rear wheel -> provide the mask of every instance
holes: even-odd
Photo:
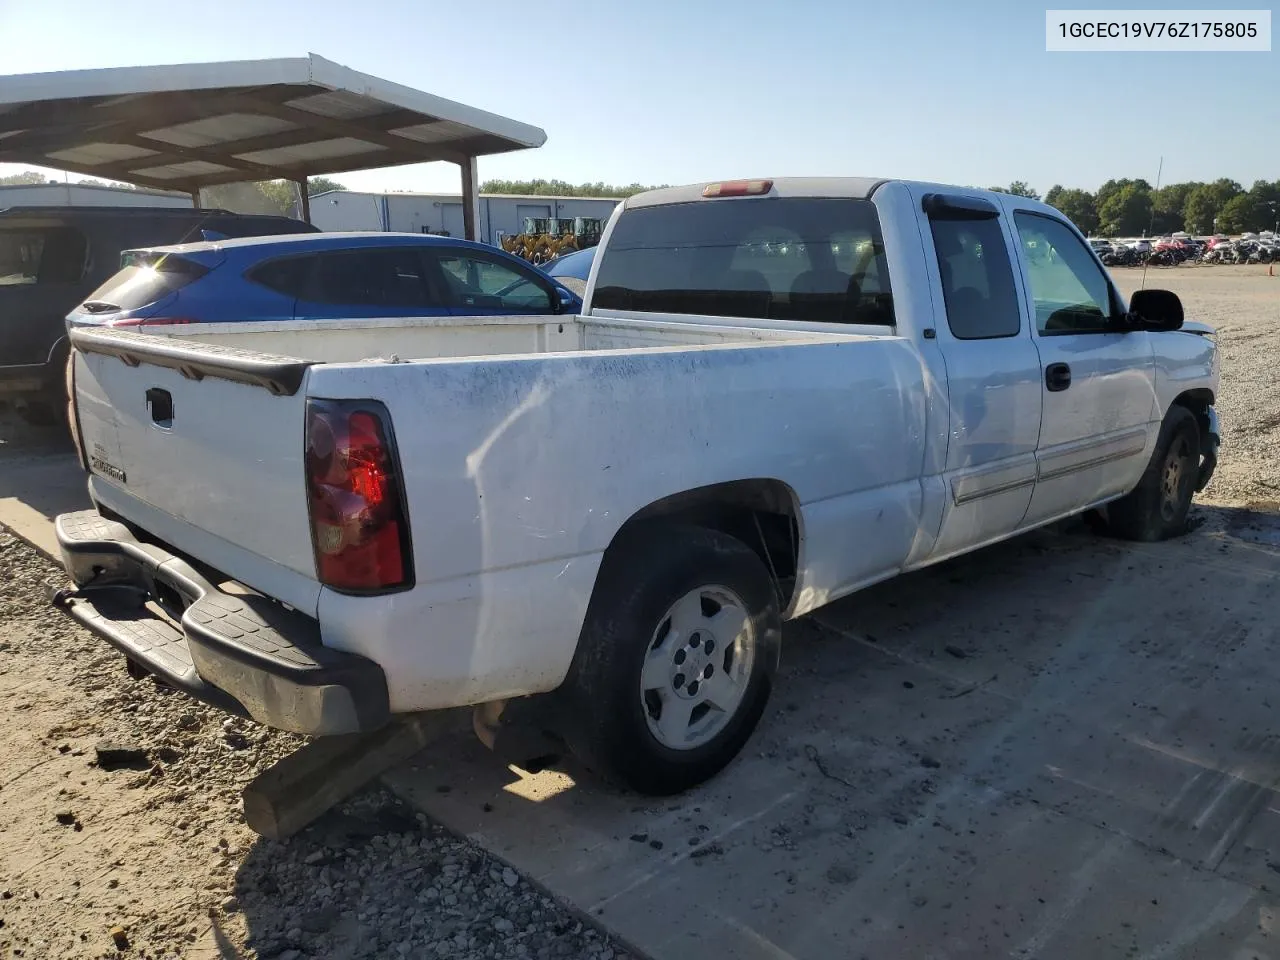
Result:
[[[745,544],[725,534],[697,527],[662,525],[628,534],[608,551],[565,689],[572,713],[565,735],[577,755],[596,772],[643,793],[666,794],[682,791],[713,776],[740,751],[758,722],[768,698],[780,651],[780,615],[774,583],[761,561]]]
[[[1107,506],[1108,525],[1114,533],[1127,539],[1142,541],[1157,541],[1177,536],[1186,531],[1187,518],[1196,486],[1200,460],[1200,431],[1195,416],[1184,407],[1174,406],[1169,411],[1162,425],[1156,448],[1139,484],[1132,492]]]

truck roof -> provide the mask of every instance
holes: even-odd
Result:
[[[752,179],[770,180],[772,187],[768,195],[776,197],[811,197],[868,199],[882,186],[888,183],[901,183],[926,190],[949,191],[962,191],[966,194],[985,196],[998,204],[1001,194],[995,191],[949,184],[888,178],[864,177],[779,177]],[[741,182],[741,179],[704,182],[657,189],[638,194],[628,198],[625,205],[627,209],[677,203],[693,202],[703,199],[703,190],[712,183]],[[1019,197],[1029,207],[1042,209],[1047,212],[1053,209],[1042,202]]]

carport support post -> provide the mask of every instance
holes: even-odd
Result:
[[[198,188],[190,191],[190,195],[194,209],[199,209],[201,206],[201,190]]]
[[[311,216],[307,178],[304,177],[296,181],[300,191],[300,201],[302,220],[310,224],[311,222]]]
[[[465,238],[473,241],[478,239],[479,208],[477,188],[478,175],[477,170],[477,157],[469,156],[460,161],[460,165],[462,173],[462,195],[464,230]]]

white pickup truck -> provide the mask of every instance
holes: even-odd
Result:
[[[125,654],[132,666],[204,700],[272,726],[318,736],[377,728],[397,714],[477,704],[490,732],[508,705],[545,702],[563,738],[592,768],[644,792],[675,792],[712,776],[740,750],[761,717],[780,657],[781,623],[876,582],[1097,507],[1118,535],[1151,541],[1177,535],[1216,462],[1218,365],[1211,328],[1185,322],[1176,295],[1145,289],[1126,307],[1084,237],[1051,207],[1020,197],[924,183],[865,179],[775,179],[686,186],[639,194],[618,207],[604,234],[580,315],[222,324],[131,331],[75,328],[74,417],[95,511],[60,516],[56,529],[72,583],[54,601]]]

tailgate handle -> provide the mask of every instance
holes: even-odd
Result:
[[[152,422],[158,426],[167,429],[172,427],[173,417],[173,403],[171,393],[163,388],[153,387],[146,391],[146,403],[151,415]]]

